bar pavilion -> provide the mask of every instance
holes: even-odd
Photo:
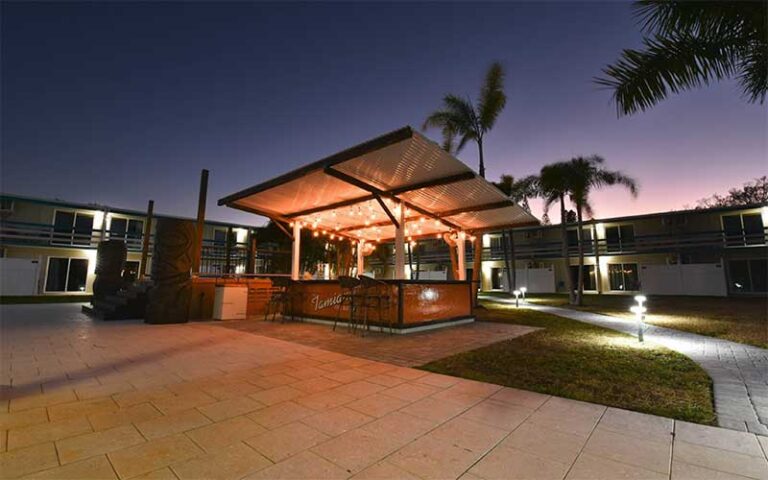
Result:
[[[466,277],[465,256],[467,240],[485,232],[524,225],[539,224],[536,219],[463,163],[410,127],[404,127],[259,184],[219,199],[219,204],[267,217],[281,227],[292,240],[291,278],[301,293],[298,316],[308,320],[331,321],[337,313],[342,288],[338,280],[301,280],[301,229],[312,229],[314,236],[325,236],[332,241],[347,240],[356,245],[357,273],[364,273],[364,259],[379,243],[394,242],[394,279],[381,280],[389,286],[392,305],[377,322],[379,327],[388,322],[401,333],[472,321],[472,285]],[[405,259],[406,243],[429,237],[445,238],[456,251],[458,277],[453,280],[411,280],[406,278]]]

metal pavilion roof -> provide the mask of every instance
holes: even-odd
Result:
[[[410,127],[404,127],[257,185],[220,199],[218,204],[265,216],[279,222],[298,222],[319,232],[371,241],[384,241],[394,238],[401,201],[405,209],[405,236],[418,238],[454,231],[474,233],[521,225],[539,224],[538,220],[513,202],[492,184],[479,176],[462,162]]]

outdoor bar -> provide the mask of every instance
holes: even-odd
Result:
[[[291,281],[296,300],[292,305],[293,316],[312,321],[335,322],[341,310],[341,321],[350,321],[351,312],[344,302],[344,288],[338,279],[306,279],[301,269],[301,231],[311,229],[313,237],[327,238],[328,242],[350,242],[356,258],[356,265],[348,275],[359,276],[365,272],[365,260],[380,244],[394,242],[394,278],[376,279],[384,300],[367,319],[374,329],[389,329],[401,333],[473,321],[472,310],[473,295],[471,280],[466,278],[466,245],[469,240],[488,231],[538,223],[534,217],[513,202],[493,185],[433,142],[409,127],[404,127],[262,183],[222,198],[218,204],[270,218],[292,241]],[[457,263],[454,278],[446,280],[413,280],[407,278],[405,264],[406,245],[426,238],[443,239],[455,252]]]

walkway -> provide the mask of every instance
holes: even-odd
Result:
[[[715,408],[720,426],[731,429],[768,435],[768,350],[738,343],[652,325],[648,325],[644,335],[646,340],[659,344],[688,356],[702,367],[712,379],[714,388]],[[636,336],[637,328],[635,323],[617,317],[556,307],[529,304],[525,304],[525,308],[530,308]],[[514,300],[491,297],[486,300],[514,304]]]
[[[311,478],[486,479],[504,478],[601,479],[634,478],[668,480],[711,478],[768,479],[768,437],[699,425],[406,368],[229,329],[216,322],[152,326],[137,322],[94,322],[78,312],[79,305],[0,306],[0,382],[5,386],[0,397],[0,478],[128,478],[211,479]]]

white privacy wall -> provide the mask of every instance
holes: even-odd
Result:
[[[679,264],[677,265],[641,265],[639,273],[642,291],[647,294],[664,295],[727,296],[727,289],[724,268],[719,264]]]

